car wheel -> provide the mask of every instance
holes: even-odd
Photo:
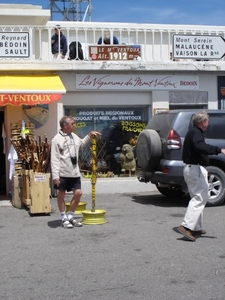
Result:
[[[155,130],[148,129],[144,129],[139,135],[136,148],[137,161],[139,166],[141,167],[141,169],[150,171],[155,169],[159,164],[161,156],[162,150],[161,140],[158,134]]]
[[[206,167],[206,168],[208,172],[209,193],[209,198],[207,204],[207,205],[211,206],[220,205],[225,201],[225,174],[220,168],[212,166],[211,166]]]
[[[171,197],[175,198],[183,196],[185,194],[182,190],[181,188],[171,187],[161,187],[157,185],[156,186],[159,192],[163,195],[167,197]]]

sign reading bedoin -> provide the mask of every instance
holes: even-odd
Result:
[[[0,32],[0,57],[10,57],[27,58],[30,56],[29,37],[29,33],[27,32]]]
[[[173,37],[173,58],[178,59],[178,58],[185,59],[198,59],[202,60],[215,59],[221,59],[225,54],[225,40],[221,36],[201,35],[179,35],[175,34]]]

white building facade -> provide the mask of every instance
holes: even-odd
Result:
[[[77,125],[75,132],[82,137],[92,129],[102,132],[103,142],[99,150],[99,165],[106,171],[112,171],[116,174],[120,174],[117,157],[123,144],[128,143],[134,144],[139,132],[143,129],[151,116],[161,110],[189,108],[201,109],[205,108],[216,109],[224,109],[225,105],[225,26],[172,25],[148,24],[77,22],[60,22],[61,30],[67,39],[68,45],[74,41],[79,41],[82,46],[84,59],[69,60],[69,50],[65,59],[54,59],[51,52],[51,39],[57,22],[48,21],[51,12],[40,7],[27,5],[2,5],[0,11],[0,91],[0,118],[6,132],[6,153],[8,153],[11,144],[10,137],[10,124],[24,119],[35,124],[35,136],[42,136],[47,135],[49,139],[59,130],[59,120],[64,114],[73,116]],[[108,32],[112,43],[114,35],[119,39],[119,45],[98,45],[98,39],[107,32]],[[11,189],[8,181],[9,165],[6,154],[1,153],[1,162],[5,164],[6,186],[6,193]],[[82,168],[88,168],[89,159],[84,157]]]

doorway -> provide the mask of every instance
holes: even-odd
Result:
[[[0,111],[0,118],[1,130],[0,147],[0,182],[0,195],[6,195],[6,155],[4,152],[4,145],[2,135],[2,130],[4,122],[4,111]]]

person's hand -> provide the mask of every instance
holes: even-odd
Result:
[[[53,181],[53,184],[57,186],[59,186],[60,182],[60,179],[59,178],[55,178]]]
[[[221,154],[222,152],[225,156],[225,149],[221,149]]]
[[[92,131],[89,133],[89,137],[94,137],[92,136],[101,137],[102,135],[100,132],[96,131]]]

